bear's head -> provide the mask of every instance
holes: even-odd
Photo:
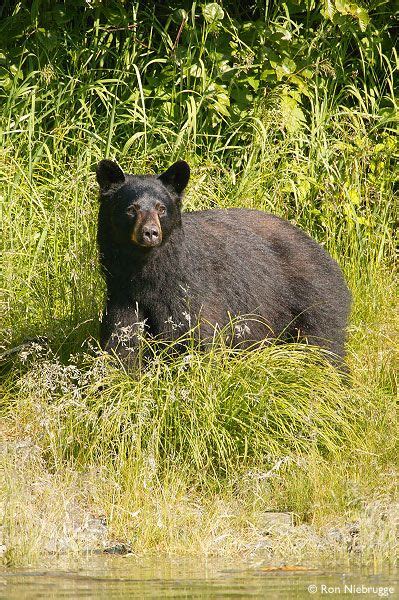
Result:
[[[108,206],[107,215],[116,243],[130,244],[143,249],[150,249],[160,245],[167,239],[174,228],[181,226],[181,203],[182,195],[190,176],[190,167],[185,161],[179,161],[175,163],[159,176],[126,175],[115,162],[108,160],[101,160],[96,169],[97,180],[100,187],[100,200]]]

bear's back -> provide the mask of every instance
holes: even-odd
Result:
[[[328,274],[342,280],[342,275],[337,264],[323,248],[303,231],[282,218],[259,210],[251,209],[232,208],[230,209],[215,209],[183,213],[182,219],[186,242],[192,252],[208,256],[219,257],[226,267],[231,257],[236,265],[236,259],[252,262],[257,259],[267,268],[268,264],[272,268],[277,264],[287,270],[292,268],[295,273],[301,272],[303,277]]]
[[[285,328],[293,335],[299,329],[311,337],[336,341],[326,346],[341,355],[343,351],[344,330],[350,308],[350,294],[338,264],[319,244],[294,225],[274,215],[257,210],[256,209],[214,209],[183,214],[185,272],[193,275],[190,283],[212,315],[220,307],[234,314],[254,313],[265,316],[277,333]]]

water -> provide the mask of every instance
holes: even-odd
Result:
[[[59,564],[36,570],[0,570],[0,598],[5,600],[44,599],[103,599],[111,600],[131,598],[247,598],[298,599],[350,597],[365,598],[399,598],[399,572],[386,570],[351,570],[347,567],[307,567],[300,571],[291,566],[281,570],[264,563],[231,563],[215,559],[205,561],[162,559],[141,560],[131,556],[103,556],[86,559],[73,568]]]

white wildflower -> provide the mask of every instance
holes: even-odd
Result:
[[[250,334],[250,329],[248,325],[244,322],[242,323],[236,324],[235,327],[236,336],[238,339],[243,338],[247,335]]]
[[[187,321],[189,326],[191,326],[191,316],[189,312],[183,311],[183,316],[186,320]]]

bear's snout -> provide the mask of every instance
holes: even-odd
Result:
[[[136,222],[131,237],[132,242],[143,247],[153,247],[159,245],[162,241],[162,230],[157,211],[144,211],[138,210]]]
[[[144,225],[142,230],[142,234],[143,240],[146,244],[151,245],[155,245],[159,242],[160,232],[158,228],[155,224],[152,224],[148,225]]]

